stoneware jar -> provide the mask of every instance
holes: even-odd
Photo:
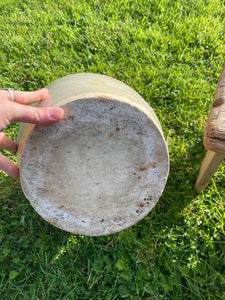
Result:
[[[153,110],[138,93],[125,84],[108,76],[85,73],[70,75],[56,80],[47,86],[50,95],[38,106],[59,106],[64,109],[65,115],[61,121],[55,124],[47,126],[37,126],[30,124],[21,124],[19,135],[19,160],[21,176],[21,183],[24,194],[38,214],[53,225],[66,231],[84,235],[96,236],[114,233],[129,227],[147,215],[157,202],[165,186],[169,169],[169,161],[168,152],[160,124]]]

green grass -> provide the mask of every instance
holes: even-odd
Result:
[[[130,85],[153,107],[161,123],[170,153],[170,174],[163,194],[155,208],[140,222],[123,232],[103,237],[87,237],[69,234],[49,225],[37,215],[23,195],[19,182],[4,174],[0,174],[0,299],[70,300],[75,299],[185,299],[203,300],[225,299],[225,275],[224,255],[225,249],[224,226],[225,166],[221,166],[208,186],[201,195],[197,195],[193,188],[205,151],[203,145],[203,133],[217,83],[224,62],[225,50],[225,5],[223,0],[129,0],[96,0],[56,1],[1,0],[0,8],[0,86],[23,90],[32,90],[43,87],[57,78],[76,72],[91,72],[109,75]],[[13,138],[17,136],[18,125],[14,125],[5,131]]]

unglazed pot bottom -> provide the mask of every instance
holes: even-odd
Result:
[[[49,126],[36,126],[31,129],[23,146],[20,165],[21,173],[21,183],[24,193],[38,214],[53,225],[66,231],[86,235],[96,236],[108,234],[120,231],[136,223],[149,213],[159,199],[165,186],[168,174],[169,163],[167,148],[161,130],[156,122],[139,106],[109,96],[99,95],[101,96],[86,97],[74,100],[62,105],[66,116],[60,122]]]

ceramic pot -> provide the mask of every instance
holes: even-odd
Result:
[[[37,126],[30,124],[21,124],[19,138],[19,160],[21,176],[21,183],[24,194],[38,214],[53,225],[66,231],[84,235],[96,236],[109,234],[120,231],[134,224],[147,215],[154,206],[164,190],[169,170],[169,159],[168,152],[160,124],[153,110],[141,96],[127,85],[115,79],[102,75],[84,73],[86,74],[74,74],[56,80],[47,86],[50,94],[39,106],[59,106],[64,109],[65,115],[61,121],[55,124],[47,126]]]

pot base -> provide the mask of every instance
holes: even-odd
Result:
[[[65,118],[58,123],[48,126],[35,126],[27,142],[22,155],[21,170],[21,183],[25,194],[36,211],[46,220],[55,226],[67,231],[80,234],[95,236],[108,234],[120,231],[134,224],[148,214],[158,200],[164,188],[168,172],[168,155],[166,145],[158,129],[149,117],[139,109],[127,103],[102,97],[96,97],[76,100],[62,106],[65,112]]]

